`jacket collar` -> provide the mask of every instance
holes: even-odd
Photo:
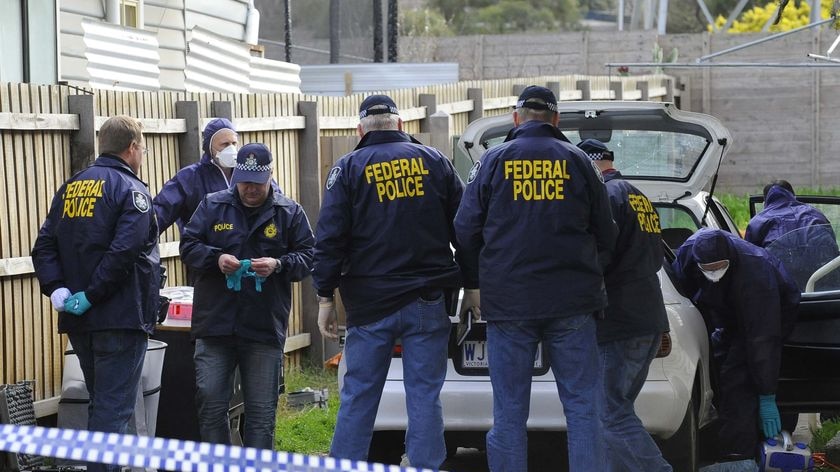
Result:
[[[374,131],[370,131],[364,135],[355,149],[357,150],[367,146],[379,144],[401,142],[409,142],[417,144],[423,144],[404,131],[392,130],[376,130]]]
[[[622,175],[618,170],[613,168],[614,169],[609,169],[602,172],[603,178],[604,178],[604,182],[608,182],[615,179],[623,179]]]
[[[505,142],[521,137],[552,137],[568,143],[571,143],[567,137],[556,127],[549,123],[532,120],[533,121],[528,121],[512,129],[508,134],[505,140]]]
[[[108,154],[102,154],[95,160],[93,165],[98,166],[115,168],[127,172],[136,179],[140,180],[139,177],[123,159],[117,156]]]

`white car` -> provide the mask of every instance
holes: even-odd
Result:
[[[673,250],[702,225],[737,232],[735,225],[724,207],[704,191],[713,181],[731,140],[730,132],[716,119],[707,115],[682,111],[667,103],[604,101],[600,102],[563,102],[558,105],[560,116],[559,127],[574,145],[587,137],[604,141],[615,154],[615,164],[625,177],[644,192],[659,210],[664,242]],[[659,274],[671,331],[665,335],[659,355],[651,364],[646,382],[636,402],[636,410],[648,431],[663,442],[663,452],[677,471],[694,471],[698,466],[698,429],[713,420],[707,329],[700,313],[675,287],[668,269],[663,268]],[[493,423],[492,392],[487,367],[484,324],[479,322],[460,348],[451,337],[446,379],[441,393],[448,450],[454,451],[457,446],[484,447],[484,436]],[[401,452],[407,420],[401,358],[395,350],[376,419],[370,460],[395,461]],[[566,422],[547,358],[543,356],[534,367],[528,432],[565,431]],[[513,125],[512,114],[480,119],[468,125],[458,144],[461,154],[474,163],[488,149],[502,142]],[[472,162],[456,162],[462,173]]]

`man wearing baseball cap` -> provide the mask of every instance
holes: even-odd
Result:
[[[603,387],[602,419],[604,428],[606,471],[621,471],[671,472],[672,468],[664,459],[658,447],[634,411],[634,403],[644,384],[650,364],[658,352],[662,335],[669,327],[657,272],[662,266],[663,252],[658,213],[644,194],[622,177],[621,173],[613,167],[614,156],[604,143],[596,139],[587,139],[578,144],[601,172],[609,195],[613,218],[618,226],[619,232],[612,260],[605,270],[605,281],[609,302],[604,318],[597,321],[597,328]]]
[[[313,279],[319,298],[319,329],[326,339],[337,338],[333,296],[338,287],[347,313],[347,329],[344,357],[347,368],[330,456],[364,461],[368,456],[377,410],[396,341],[400,339],[409,418],[405,440],[407,457],[412,467],[438,469],[446,456],[440,393],[446,373],[448,340],[451,324],[444,304],[445,293],[461,286],[461,274],[450,247],[456,241],[451,225],[464,187],[448,158],[432,147],[424,146],[403,131],[396,104],[386,95],[371,95],[360,104],[359,144],[354,151],[342,157],[328,173],[317,230]]]
[[[301,206],[271,187],[273,156],[264,144],[252,143],[244,146],[238,151],[229,189],[207,195],[199,205],[183,232],[180,248],[182,261],[196,273],[191,335],[194,340],[198,415],[202,441],[224,444],[231,444],[227,414],[233,388],[234,369],[239,366],[248,425],[243,440],[245,446],[272,450],[280,374],[291,300],[291,282],[303,281],[310,273],[314,239],[306,216]]]
[[[538,346],[543,345],[553,371],[568,426],[569,465],[572,472],[602,470],[603,453],[599,403],[598,353],[595,318],[607,305],[602,266],[609,262],[617,231],[610,212],[609,201],[604,185],[588,158],[557,129],[559,118],[556,99],[552,91],[540,86],[528,86],[519,97],[513,115],[514,127],[504,143],[488,150],[471,170],[462,202],[454,222],[456,234],[471,271],[466,281],[478,279],[480,291],[480,313],[486,321],[490,376],[493,389],[494,423],[486,438],[490,471],[527,471],[527,446],[526,423],[528,419],[531,382]]]

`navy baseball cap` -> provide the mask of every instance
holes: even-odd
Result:
[[[389,97],[385,95],[370,95],[361,104],[359,110],[359,118],[361,119],[371,115],[382,114],[399,114],[398,109],[394,101]],[[372,107],[384,106],[386,108],[374,108]]]
[[[245,182],[252,183],[264,184],[270,180],[272,173],[273,156],[267,146],[261,143],[249,143],[240,148],[237,154],[236,164],[233,171],[231,182],[232,185]]]
[[[591,160],[613,160],[613,153],[608,149],[604,143],[596,139],[590,138],[577,144],[577,147],[584,151]]]
[[[532,85],[525,88],[519,97],[516,104],[516,108],[528,108],[538,110],[549,110],[557,113],[557,102],[556,97],[552,91],[544,87]],[[536,99],[541,101],[534,101]]]

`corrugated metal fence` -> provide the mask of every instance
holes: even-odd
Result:
[[[140,174],[154,195],[180,167],[199,159],[200,128],[213,116],[231,117],[240,131],[240,143],[264,142],[273,150],[277,163],[274,176],[286,194],[302,203],[315,227],[324,173],[338,156],[326,155],[338,147],[320,145],[334,136],[345,141],[356,133],[357,111],[363,96],[319,97],[290,94],[259,94],[95,91],[63,86],[39,86],[0,82],[0,173],[5,184],[0,193],[0,213],[6,217],[0,227],[0,306],[3,316],[0,325],[0,383],[10,383],[26,379],[36,379],[36,396],[39,401],[59,396],[65,341],[55,333],[56,317],[47,298],[40,295],[29,255],[39,227],[45,217],[54,192],[77,168],[84,167],[92,158],[94,130],[109,116],[127,114],[143,120],[149,154]],[[464,82],[388,92],[399,106],[406,130],[411,133],[429,133],[431,143],[451,154],[452,135],[460,134],[469,121],[478,117],[509,112],[519,90],[529,84],[547,84],[565,101],[584,98],[673,100],[673,78],[655,75],[617,79],[577,76],[559,76]],[[286,349],[290,366],[299,365],[305,353],[313,360],[322,359],[323,347],[315,322],[317,309],[309,282],[296,284]],[[185,284],[185,274],[177,255],[178,230],[171,228],[161,236],[161,254],[169,271],[169,286]],[[39,402],[42,415],[54,408],[53,400]],[[91,146],[86,154],[78,150],[86,135]],[[448,115],[429,116],[435,111],[446,111]]]

